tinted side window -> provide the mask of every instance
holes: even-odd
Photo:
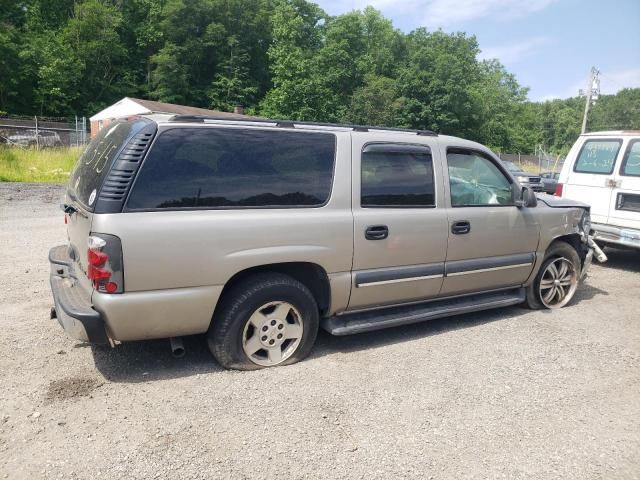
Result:
[[[372,151],[365,150],[362,155],[361,168],[361,207],[435,207],[435,200],[432,157],[428,148],[412,151],[406,148],[395,149],[391,146],[387,148],[378,148]]]
[[[621,170],[621,175],[628,176],[640,176],[640,140],[632,140],[629,144],[626,151]]]
[[[230,128],[173,128],[161,134],[147,157],[127,203],[128,209],[258,207],[320,206],[328,200],[331,190],[335,152],[335,136],[331,134]]]
[[[511,183],[503,173],[492,161],[477,153],[471,151],[455,150],[448,150],[447,156],[452,206],[478,206],[501,205],[512,205],[513,203]]]
[[[620,139],[604,139],[602,140],[588,140],[583,144],[574,167],[574,171],[580,173],[609,174],[613,172],[616,158],[622,142]]]

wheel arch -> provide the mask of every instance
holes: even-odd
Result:
[[[259,273],[278,273],[288,275],[301,283],[307,287],[315,299],[318,305],[320,316],[324,315],[329,311],[331,303],[331,292],[328,274],[324,268],[316,263],[308,262],[284,262],[280,263],[266,264],[247,268],[236,273],[227,281],[221,293],[215,309],[212,320],[215,318],[217,310],[225,297],[230,291],[250,277]]]

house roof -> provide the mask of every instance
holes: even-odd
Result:
[[[130,97],[126,97],[92,116],[89,120],[94,121],[119,118],[123,118],[131,115],[155,113],[163,113],[181,115],[204,115],[222,117],[232,119],[238,119],[255,118],[250,116],[195,107],[168,103]]]
[[[205,115],[235,118],[237,119],[247,117],[243,115],[226,112],[195,107],[167,103],[156,101],[127,97],[132,101],[148,109],[152,113],[170,113],[182,115]]]

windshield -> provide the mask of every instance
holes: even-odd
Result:
[[[118,121],[104,127],[94,138],[78,160],[71,175],[68,188],[72,197],[76,197],[79,202],[92,211],[96,196],[117,154],[133,135],[146,125],[146,121],[141,120],[131,122],[125,121]]]

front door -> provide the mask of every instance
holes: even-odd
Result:
[[[609,137],[599,138],[588,137],[580,147],[563,191],[563,197],[584,202],[591,205],[591,222],[606,224],[608,220],[613,188],[615,184],[614,169],[622,144],[622,139]]]
[[[417,136],[415,143],[397,143],[397,135],[391,135],[386,143],[384,134],[377,135],[375,143],[368,143],[372,136],[355,132],[352,135],[353,180],[354,252],[352,276],[352,286],[349,309],[358,309],[420,300],[438,296],[442,285],[447,244],[447,219],[443,199],[442,171],[434,158],[437,154],[437,139]]]
[[[625,235],[624,228],[640,230],[640,138],[635,138],[630,140],[624,148],[624,152],[620,166],[617,170],[612,183],[613,190],[610,205],[608,223],[623,229],[621,233],[623,238],[627,236],[634,239],[637,233],[629,232]]]
[[[441,294],[445,296],[522,285],[532,272],[539,238],[539,225],[531,210],[515,206],[512,193],[514,188],[518,188],[505,173],[498,160],[488,153],[469,149],[443,147],[447,162],[449,184],[448,233],[448,246],[445,277]]]

